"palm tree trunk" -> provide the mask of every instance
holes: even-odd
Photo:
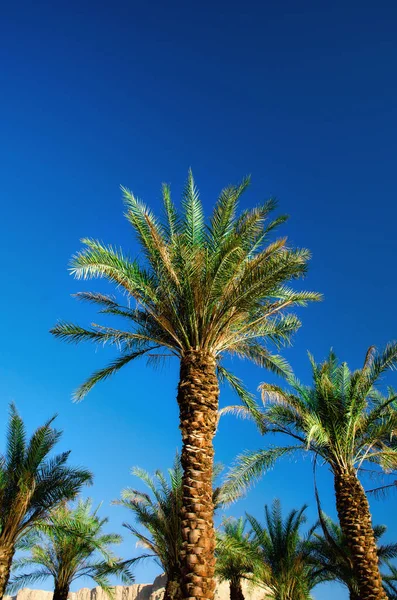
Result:
[[[56,581],[53,596],[53,600],[67,600],[69,592],[69,585],[65,584],[60,584]]]
[[[181,595],[184,600],[201,599],[212,600],[214,596],[215,540],[213,517],[214,508],[212,496],[213,492],[213,439],[217,425],[219,388],[216,372],[215,358],[210,354],[197,350],[186,352],[181,360],[178,399],[180,414],[180,427],[182,434],[182,446],[181,461],[183,468],[183,502],[181,518],[182,536],[182,544],[180,560],[181,568]]]
[[[172,577],[168,579],[167,578],[163,600],[180,600],[180,585],[179,578],[177,577]]]
[[[9,580],[12,562],[15,550],[14,546],[6,545],[1,545],[0,548],[0,599],[2,599],[5,593],[6,587]]]
[[[230,600],[244,600],[244,596],[243,593],[240,579],[236,580],[231,580],[229,585],[230,591]]]
[[[341,528],[351,553],[354,570],[356,575],[359,593],[359,598],[367,600],[379,600],[388,598],[383,588],[378,563],[377,548],[372,526],[369,505],[363,488],[354,470],[340,469],[334,473],[334,482],[337,510]]]

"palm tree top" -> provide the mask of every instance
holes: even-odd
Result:
[[[97,305],[102,314],[124,317],[126,326],[123,330],[95,324],[88,328],[61,321],[51,330],[54,335],[70,342],[91,341],[95,343],[115,345],[122,354],[109,365],[95,373],[75,394],[79,400],[99,381],[108,377],[127,363],[146,354],[155,360],[162,348],[167,355],[181,357],[191,350],[201,351],[218,359],[225,352],[248,358],[262,366],[282,373],[289,369],[281,357],[270,355],[263,342],[267,339],[278,344],[288,342],[301,323],[296,316],[285,312],[289,308],[321,299],[318,293],[293,290],[286,284],[306,274],[310,254],[307,249],[290,248],[285,237],[270,242],[270,234],[287,219],[284,215],[271,220],[270,216],[276,205],[274,199],[237,214],[239,198],[249,185],[249,177],[239,184],[229,186],[221,192],[208,224],[205,220],[203,208],[191,170],[182,197],[182,211],[178,212],[171,198],[169,185],[163,185],[164,218],[160,220],[130,191],[122,186],[127,218],[135,231],[142,251],[141,260],[129,258],[122,250],[90,238],[83,239],[84,248],[71,259],[71,273],[78,279],[104,278],[118,288],[125,296],[122,304],[113,296],[92,292],[79,292],[76,298]]]
[[[311,598],[310,591],[319,581],[317,572],[313,570],[311,562],[312,549],[310,541],[315,527],[310,527],[306,533],[302,533],[302,527],[306,522],[306,504],[299,509],[294,509],[285,515],[283,515],[280,499],[275,499],[270,506],[265,504],[265,523],[263,524],[257,519],[251,515],[246,515],[251,528],[251,539],[261,556],[265,566],[263,573],[263,582],[268,587],[271,597],[280,600],[295,598],[299,600],[307,600]]]
[[[229,581],[245,579],[249,579],[258,582],[264,573],[265,565],[261,554],[256,543],[251,539],[251,532],[246,531],[247,519],[241,517],[237,519],[231,518],[223,518],[222,529],[217,534],[216,558],[217,556],[216,569],[217,577],[222,581]]]
[[[340,363],[332,350],[325,362],[317,363],[309,353],[313,378],[311,387],[304,385],[292,375],[288,376],[289,389],[265,383],[261,385],[262,405],[226,407],[221,414],[232,413],[253,419],[262,433],[286,434],[294,443],[290,446],[270,448],[241,456],[236,467],[229,476],[229,487],[247,486],[266,469],[272,466],[278,457],[301,450],[309,450],[327,462],[333,470],[360,469],[365,461],[378,469],[389,472],[397,468],[397,448],[395,437],[397,430],[397,393],[389,387],[385,396],[379,389],[378,384],[381,376],[389,369],[397,367],[397,343],[389,343],[384,350],[379,352],[373,347],[368,348],[362,369],[350,371],[346,362]]]
[[[74,499],[83,485],[92,483],[92,474],[85,469],[68,466],[69,451],[53,456],[49,456],[63,433],[53,428],[54,417],[50,419],[42,426],[36,429],[31,438],[27,440],[26,428],[14,404],[11,404],[5,452],[0,458],[0,537],[4,540],[18,538],[40,519],[45,518],[49,510],[66,499]]]
[[[302,525],[306,523],[306,514],[307,505],[302,506],[300,509],[292,509],[286,517],[283,517],[281,503],[279,499],[275,499],[271,506],[265,504],[265,526],[261,525],[259,521],[251,515],[247,516],[249,522],[256,541],[265,553],[266,561],[271,567],[273,571],[278,569],[283,562],[289,560],[290,556],[294,556],[302,539],[301,532]]]
[[[37,583],[51,576],[58,585],[70,585],[72,581],[84,577],[90,577],[110,595],[112,591],[109,580],[109,574],[121,575],[123,581],[127,584],[134,580],[127,561],[121,562],[114,553],[112,546],[121,543],[123,537],[114,533],[105,533],[104,528],[108,522],[108,518],[101,518],[98,513],[100,505],[93,509],[92,500],[89,498],[85,500],[81,499],[74,505],[64,502],[54,509],[47,518],[37,524],[32,534],[22,541],[18,549],[30,552],[14,561],[13,566],[14,576],[8,587],[8,592],[13,592],[28,584]],[[26,567],[36,567],[33,571],[27,572]]]
[[[158,470],[152,475],[140,467],[133,467],[131,473],[142,481],[148,489],[148,492],[130,488],[124,489],[121,494],[121,499],[112,502],[130,510],[135,518],[135,524],[125,523],[122,524],[136,537],[140,546],[146,550],[133,562],[153,558],[166,573],[168,577],[174,576],[179,567],[179,550],[181,542],[180,519],[180,514],[182,506],[182,469],[179,454],[176,454],[173,467],[168,470],[168,478],[162,471]]]

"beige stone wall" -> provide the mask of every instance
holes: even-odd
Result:
[[[164,576],[160,576],[155,579],[154,584],[136,584],[129,586],[116,586],[114,600],[162,600],[165,580]],[[69,600],[109,600],[107,596],[99,587],[91,589],[87,588],[83,588],[78,591],[69,594]],[[12,597],[4,597],[4,600],[52,600],[52,592],[37,590],[31,590],[26,588],[19,591],[17,595]],[[254,589],[250,586],[244,585],[244,592],[246,600],[265,600],[266,596],[264,591],[259,589]],[[215,600],[229,600],[229,587],[227,583],[218,583],[215,594]]]

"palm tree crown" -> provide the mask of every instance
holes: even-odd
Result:
[[[115,544],[119,544],[122,540],[121,536],[113,533],[104,533],[103,529],[109,520],[98,516],[98,508],[92,511],[92,500],[79,500],[77,507],[71,507],[65,503],[53,510],[48,518],[37,525],[32,540],[27,539],[25,546],[31,553],[14,561],[13,568],[14,577],[9,586],[11,592],[15,591],[26,585],[39,582],[49,577],[53,578],[56,589],[68,589],[72,582],[82,577],[90,577],[110,595],[112,589],[109,582],[109,575],[113,573],[122,575],[123,580],[127,583],[133,580],[132,575],[116,557],[110,547]],[[26,567],[36,567],[32,572],[26,572]],[[23,571],[20,575],[16,573]]]
[[[217,558],[216,569],[216,574],[220,581],[228,581],[230,586],[230,596],[231,600],[243,599],[241,584],[243,580],[259,581],[264,572],[265,564],[256,544],[250,539],[250,533],[245,531],[247,521],[242,518],[237,519],[225,519],[223,522],[223,528],[217,534],[217,543],[216,554]]]
[[[237,382],[220,364],[220,356],[226,352],[251,359],[259,365],[284,373],[289,367],[279,355],[272,356],[263,343],[267,340],[278,343],[288,341],[300,324],[296,316],[283,313],[286,309],[320,299],[320,294],[293,290],[284,284],[306,274],[309,255],[308,250],[288,248],[285,237],[269,243],[269,234],[287,219],[284,215],[269,222],[269,215],[276,205],[273,200],[237,216],[238,201],[250,181],[245,178],[240,185],[225,187],[217,201],[209,225],[205,224],[203,209],[191,171],[183,195],[183,212],[179,215],[171,199],[169,186],[163,185],[164,221],[160,222],[149,209],[128,190],[122,187],[126,208],[126,216],[136,233],[142,250],[142,261],[132,260],[120,250],[93,239],[84,239],[85,248],[72,258],[71,271],[77,279],[104,278],[125,293],[126,302],[121,304],[113,297],[99,293],[83,292],[77,294],[77,298],[100,306],[102,314],[123,317],[127,326],[123,329],[93,324],[89,329],[61,321],[52,330],[53,335],[70,342],[90,341],[101,344],[108,343],[118,348],[120,355],[106,367],[95,372],[76,392],[75,399],[80,399],[99,381],[105,379],[136,358],[148,355],[152,361],[159,358],[159,350],[164,348],[166,355],[181,357],[189,350],[199,349],[216,356],[221,376],[228,377],[233,386]]]
[[[182,469],[179,455],[176,455],[173,467],[168,470],[168,478],[159,470],[152,476],[143,469],[136,467],[132,468],[132,474],[140,479],[147,486],[149,493],[130,488],[123,490],[121,499],[114,503],[123,506],[131,511],[135,518],[136,524],[124,523],[125,527],[136,537],[139,543],[147,551],[138,558],[153,558],[165,572],[169,581],[179,574],[179,554],[182,541],[180,524],[182,503]]]
[[[293,510],[284,517],[282,513],[280,500],[275,499],[271,506],[265,506],[265,525],[261,524],[257,519],[249,515],[247,517],[252,529],[252,541],[259,549],[265,568],[262,582],[268,587],[270,597],[276,600],[306,600],[311,598],[310,591],[319,581],[310,563],[310,555],[311,551],[310,540],[312,533],[312,528],[306,535],[302,535],[302,527],[306,520],[305,513],[306,505],[299,510]]]
[[[14,405],[11,405],[5,454],[0,457],[0,544],[15,542],[40,519],[44,518],[53,507],[66,499],[74,498],[83,485],[92,482],[92,475],[86,470],[69,466],[67,462],[70,452],[64,452],[53,457],[48,457],[61,436],[61,432],[52,428],[52,418],[36,430],[29,441],[27,441],[25,426]]]
[[[377,353],[373,347],[368,349],[362,370],[351,372],[345,362],[340,364],[332,350],[325,363],[317,364],[309,354],[313,372],[313,386],[304,386],[293,375],[287,378],[291,391],[269,384],[261,384],[263,406],[248,407],[240,406],[223,408],[223,415],[229,412],[254,419],[262,433],[276,433],[286,435],[296,443],[289,446],[266,449],[242,455],[237,466],[230,475],[229,486],[239,488],[248,485],[280,456],[300,450],[311,451],[326,462],[333,470],[354,468],[357,472],[366,461],[386,471],[394,470],[397,466],[397,446],[393,436],[397,429],[396,394],[390,387],[386,397],[375,387],[381,375],[388,369],[397,366],[397,343],[388,345],[383,352]]]

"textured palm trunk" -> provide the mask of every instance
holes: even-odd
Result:
[[[363,488],[354,470],[341,469],[334,473],[334,481],[337,510],[341,528],[350,551],[359,591],[358,597],[363,600],[375,600],[388,599],[383,587],[378,562],[377,548],[372,526],[369,505]]]
[[[60,584],[56,581],[53,596],[53,600],[67,600],[69,592],[69,585],[61,584]]]
[[[15,551],[13,546],[5,545],[1,545],[0,548],[0,600],[4,597],[7,584],[9,580],[12,562],[13,556]]]
[[[213,439],[217,425],[219,388],[216,372],[215,358],[210,354],[195,350],[185,354],[181,361],[178,391],[178,401],[180,413],[180,427],[182,435],[182,447],[181,460],[183,468],[183,503],[181,516],[182,544],[180,560],[181,568],[181,597],[185,600],[213,600],[215,587],[214,575],[215,565],[215,537],[213,521],[214,506],[212,497],[213,489]]]
[[[241,579],[236,579],[238,580],[231,580],[229,585],[230,591],[230,600],[244,600],[244,597],[241,584]]]
[[[181,596],[180,584],[179,577],[173,577],[168,579],[167,580],[163,600],[180,600]]]

